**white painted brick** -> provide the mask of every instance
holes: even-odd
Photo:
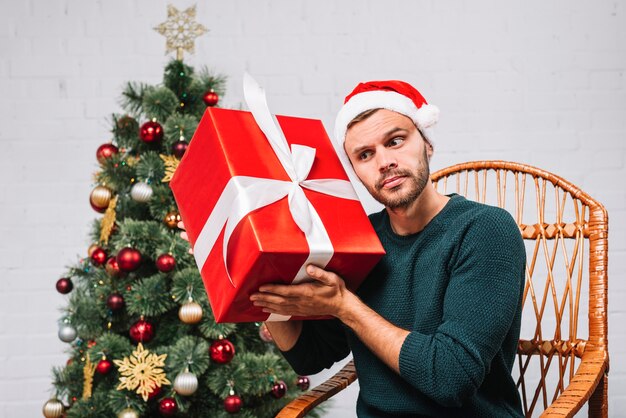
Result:
[[[18,56],[23,56],[27,55],[31,53],[31,39],[0,37],[0,50],[4,56],[9,56],[13,57]]]
[[[584,105],[585,110],[571,111],[561,111],[556,114],[556,121],[559,129],[572,130],[580,132],[588,131],[591,127],[591,115]]]
[[[589,73],[585,71],[568,70],[566,71],[561,71],[555,75],[556,81],[556,90],[567,90],[579,91],[584,90],[588,88],[590,83],[589,80]]]
[[[23,378],[17,377],[0,383],[0,388],[3,392],[3,396],[0,398],[0,416],[5,417],[21,417],[24,412],[29,409],[30,403],[39,414],[35,416],[41,415],[41,410],[45,402],[53,396],[52,390],[53,388],[51,378],[52,378],[51,367],[45,369],[49,377],[48,379],[42,378]],[[6,411],[4,415],[1,414],[2,410]],[[27,396],[28,402],[24,397]]]
[[[42,29],[46,36],[82,36],[85,32],[85,24],[84,20],[77,18],[73,18],[65,16],[57,16],[55,17],[35,17],[21,21],[16,26],[16,35],[19,37],[32,37],[42,33]]]
[[[605,91],[581,91],[576,93],[576,97],[578,102],[578,107],[587,106],[591,104],[595,110],[607,110],[626,109],[626,96],[626,92],[612,91]],[[626,110],[624,112],[626,115]]]
[[[85,77],[73,77],[58,81],[58,87],[62,98],[78,99],[80,98],[84,99],[85,97],[90,98],[95,98],[101,96],[101,89],[102,79],[89,78]],[[113,109],[108,112],[111,113]]]
[[[86,2],[79,0],[64,0],[64,15],[73,18],[82,18],[86,19],[90,21],[100,17],[101,7],[101,2]]]
[[[71,57],[66,57],[62,60],[41,56],[30,56],[26,57],[17,57],[10,62],[11,76],[17,78],[21,78],[30,77],[28,78],[42,77],[46,78],[53,77],[61,77],[78,73],[78,60]]]
[[[65,15],[65,8],[63,2],[32,1],[32,16],[39,18],[46,18],[50,19]]]
[[[64,40],[65,42],[65,46],[68,55],[72,56],[76,55],[80,55],[84,59],[91,56],[96,55],[100,55],[101,51],[101,44],[103,40],[99,38],[81,37],[72,37]]]
[[[38,104],[40,109],[44,113],[46,117],[53,118],[72,118],[83,114],[84,105],[84,101],[68,99],[66,100],[40,100]],[[33,105],[32,100],[22,100],[18,101],[15,101],[13,105],[15,106],[17,113],[26,114],[33,109]]]
[[[0,57],[0,76],[4,77],[8,75],[10,71],[10,61],[7,59],[2,59],[2,57]]]
[[[285,75],[275,76],[267,75],[262,77],[263,82],[259,81],[267,90],[272,92],[272,95],[288,95],[301,92],[300,76],[292,75]]]
[[[28,1],[22,2],[5,2],[1,5],[2,7],[2,20],[8,19],[25,18],[31,16],[33,12],[33,7],[32,2]]]
[[[84,115],[89,118],[96,118],[105,115],[110,114],[112,109],[114,109],[118,106],[118,102],[115,98],[107,97],[99,99],[94,98],[84,103],[84,109],[85,107]]]
[[[618,131],[622,132],[626,126],[626,109],[616,109],[612,110],[593,111],[591,117],[591,125],[595,130],[604,131]]]
[[[618,90],[623,88],[623,84],[626,77],[623,71],[594,71],[590,73],[591,85],[592,89],[609,90]]]
[[[602,51],[595,52],[578,53],[580,54],[575,55],[575,59],[573,63],[576,67],[585,70],[623,70],[626,66],[626,54],[622,54]]]
[[[6,373],[4,377],[8,380],[17,378],[21,379],[26,378],[36,378],[40,377],[42,373],[49,374],[50,370],[49,365],[60,357],[58,355],[38,356],[19,356],[15,355],[7,358],[2,368]],[[17,364],[21,365],[28,364],[29,367],[8,367],[9,364]]]
[[[620,169],[624,167],[624,150],[602,150],[597,152],[593,157],[593,168],[600,169]]]

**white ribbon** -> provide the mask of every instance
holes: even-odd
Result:
[[[227,249],[230,238],[235,228],[243,218],[253,211],[273,203],[287,196],[291,215],[295,223],[304,232],[310,251],[308,258],[300,268],[292,283],[298,283],[308,277],[305,270],[307,265],[312,263],[321,267],[325,267],[334,254],[334,248],[326,230],[317,212],[304,193],[304,188],[340,198],[358,200],[356,193],[349,181],[336,179],[327,179],[307,180],[315,158],[316,149],[302,145],[293,144],[290,149],[284,134],[276,119],[269,111],[264,91],[247,72],[244,76],[244,94],[246,102],[255,120],[267,139],[291,181],[243,176],[234,176],[229,180],[196,241],[193,250],[198,267],[201,271],[225,224],[223,248],[223,257],[227,276],[233,286],[235,286],[228,271],[227,260]],[[288,320],[288,316],[272,314],[267,320]]]

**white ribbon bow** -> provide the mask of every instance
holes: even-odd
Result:
[[[249,108],[255,120],[267,139],[291,181],[245,176],[234,176],[229,180],[196,241],[193,251],[200,272],[225,224],[223,248],[223,257],[227,275],[232,285],[235,286],[228,271],[227,262],[227,249],[230,238],[235,228],[243,218],[253,211],[273,203],[287,196],[291,215],[296,224],[304,233],[310,250],[310,254],[292,282],[297,283],[308,277],[305,270],[307,265],[312,263],[324,268],[335,252],[327,232],[317,212],[304,193],[304,188],[340,198],[358,200],[356,193],[349,181],[336,179],[327,179],[307,180],[315,158],[316,149],[302,145],[293,144],[290,149],[284,134],[276,119],[269,111],[264,91],[247,72],[244,76],[244,95]],[[268,320],[284,320],[289,318],[272,314]]]

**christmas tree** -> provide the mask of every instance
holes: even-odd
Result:
[[[55,394],[43,407],[44,416],[75,418],[115,416],[126,418],[156,416],[215,417],[236,415],[242,417],[270,417],[309,384],[308,377],[296,376],[275,348],[266,327],[256,323],[216,324],[198,271],[187,242],[180,237],[177,225],[180,219],[168,182],[185,150],[206,107],[215,106],[224,93],[225,77],[204,70],[197,72],[182,61],[181,45],[176,46],[178,57],[166,65],[162,84],[154,86],[133,82],[128,83],[122,94],[122,107],[126,113],[112,115],[112,142],[101,145],[96,152],[99,168],[94,177],[95,185],[89,199],[92,208],[102,214],[93,223],[87,257],[72,266],[56,284],[57,291],[70,297],[59,322],[59,338],[69,344],[67,365],[53,369]],[[201,32],[196,24],[195,33]]]

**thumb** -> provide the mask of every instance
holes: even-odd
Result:
[[[307,272],[310,277],[324,284],[328,285],[332,285],[335,274],[331,272],[329,272],[311,264],[307,266]]]

